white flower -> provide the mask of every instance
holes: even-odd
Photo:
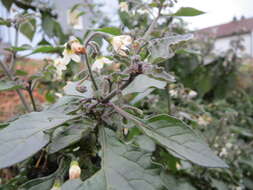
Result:
[[[60,79],[62,75],[64,69],[65,71],[67,68],[67,66],[68,62],[64,62],[62,58],[58,58],[56,59],[55,59],[53,64],[56,69],[56,73],[57,79]]]
[[[81,61],[80,54],[82,54],[86,53],[86,51],[84,47],[75,37],[71,37],[69,41],[69,43],[68,41],[65,45],[64,44],[65,48],[63,52],[63,62],[64,60],[65,64],[67,64],[72,60],[76,62],[80,62]]]
[[[110,65],[114,62],[112,61],[111,60],[107,58],[102,56],[102,57],[97,58],[95,62],[92,64],[92,68],[90,68],[94,71],[100,72],[102,68],[103,68],[105,64]]]
[[[80,63],[81,59],[79,55],[75,54],[73,50],[69,49],[65,48],[67,49],[64,49],[63,54],[64,57],[63,58],[64,63],[68,64],[71,60],[72,60],[78,63],[79,61]]]
[[[177,90],[173,90],[173,89],[169,91],[169,93],[171,96],[176,98],[176,96],[177,98],[179,94]]]
[[[220,151],[219,156],[226,156],[228,153],[226,148],[222,148],[221,153]]]
[[[132,40],[131,36],[127,35],[122,35],[118,36],[112,37],[111,42],[112,45],[114,50],[120,55],[125,56],[127,56],[126,51],[129,50],[129,46],[131,45],[133,40]]]
[[[81,167],[80,169],[79,165],[77,161],[72,161],[71,164],[69,171],[69,179],[76,179],[80,178],[81,172]]]
[[[123,12],[128,12],[129,11],[129,7],[127,2],[121,2],[119,6],[120,6],[120,11]]]
[[[188,95],[189,96],[187,97],[191,99],[196,97],[197,96],[197,92],[192,90],[191,89]]]

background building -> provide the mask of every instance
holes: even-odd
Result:
[[[215,41],[214,46],[214,51],[218,53],[224,52],[231,48],[231,42],[241,38],[242,40],[241,42],[244,47],[244,50],[240,52],[243,55],[247,55],[251,57],[253,57],[253,18],[246,18],[242,17],[238,21],[235,17],[231,22],[227,23],[202,29],[197,31],[196,34],[198,38],[210,37],[214,38]]]

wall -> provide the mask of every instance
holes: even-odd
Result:
[[[231,44],[229,43],[233,40],[235,40],[239,37],[235,36],[229,36],[231,37],[227,37],[216,39],[215,44],[215,52],[219,53],[224,52],[227,50],[231,48]],[[242,42],[243,45],[245,49],[242,53],[241,51],[241,55],[247,55],[253,57],[253,39],[252,41],[253,34],[251,33],[247,33],[240,36],[244,39]]]
[[[68,13],[72,7],[76,4],[83,3],[81,4],[86,4],[91,1],[89,0],[53,0],[53,5],[58,16],[58,19],[61,24],[63,28],[64,32],[70,32],[77,36],[82,37],[84,33],[87,29],[91,27],[90,19],[91,15],[89,8],[84,8],[83,6],[77,7],[79,8],[75,10],[84,11],[85,13],[85,14],[79,17],[82,21],[82,27],[78,28],[80,29],[75,29],[74,27],[69,24]]]

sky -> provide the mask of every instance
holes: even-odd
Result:
[[[188,22],[191,29],[199,29],[207,27],[225,23],[231,21],[235,15],[238,19],[239,18],[243,15],[247,18],[253,17],[253,0],[178,0],[178,3],[176,4],[176,8],[185,7],[191,7],[196,8],[205,12],[207,13],[203,15],[190,18],[184,18],[184,20]]]
[[[207,27],[221,24],[226,23],[232,20],[235,15],[239,19],[243,14],[247,18],[253,17],[253,0],[178,0],[178,3],[175,4],[175,11],[181,7],[191,7],[196,8],[205,12],[206,14],[190,18],[184,17],[184,20],[188,22],[190,29],[199,29]],[[104,9],[108,14],[115,15],[115,11],[118,6],[118,0],[97,0],[97,1],[106,3],[106,7]]]

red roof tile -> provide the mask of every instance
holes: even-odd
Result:
[[[210,27],[206,28],[196,31],[197,38],[198,37],[200,37],[204,35],[209,35],[210,37],[219,38],[229,36],[236,34],[248,33],[252,31],[253,31],[253,18],[249,18],[247,19],[243,18],[240,20],[233,21],[228,23]]]

